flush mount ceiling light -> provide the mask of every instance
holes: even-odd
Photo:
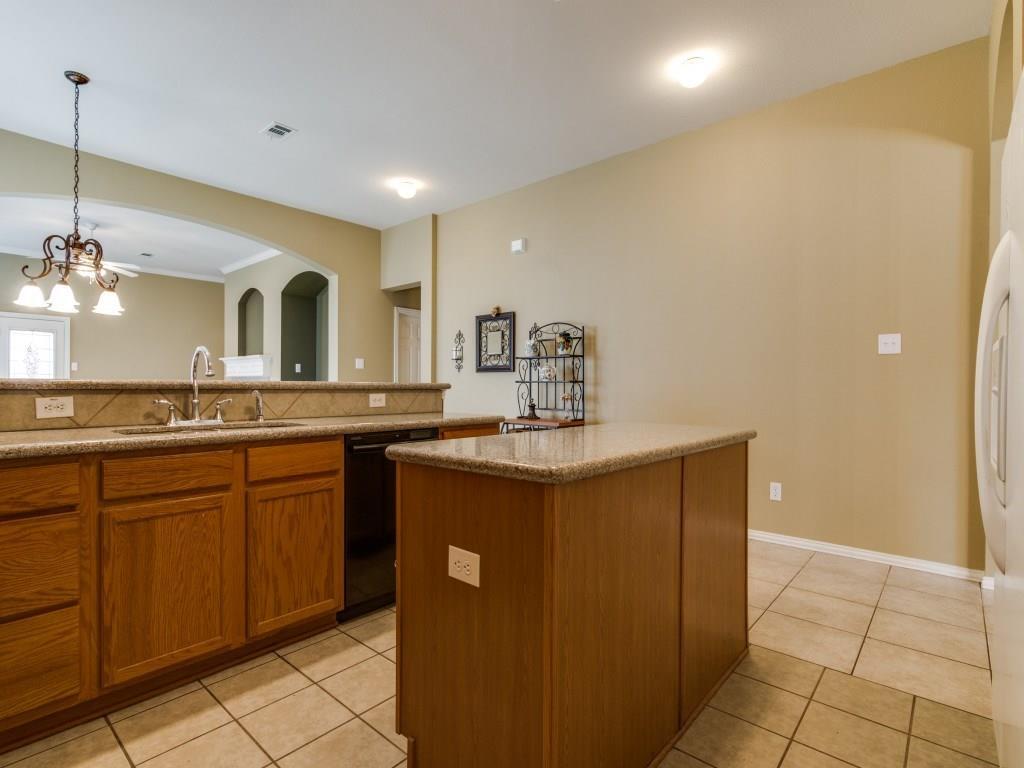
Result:
[[[50,235],[43,242],[43,264],[39,274],[31,275],[27,264],[21,271],[29,280],[21,289],[15,303],[21,306],[37,308],[47,307],[51,311],[65,313],[77,313],[79,304],[68,281],[69,275],[75,271],[101,287],[102,292],[93,312],[108,315],[120,315],[123,311],[115,291],[119,275],[114,274],[107,278],[103,263],[103,251],[101,243],[93,237],[83,239],[79,231],[79,88],[90,81],[86,75],[73,71],[65,71],[64,75],[74,86],[74,148],[73,231],[66,236]],[[60,278],[59,282],[53,286],[48,300],[42,300],[42,289],[34,282],[49,275],[55,268]]]
[[[704,51],[700,51],[681,55],[676,57],[670,61],[667,67],[667,75],[684,87],[691,89],[698,87],[704,83],[717,66],[717,58],[714,54]]]
[[[421,182],[411,178],[397,178],[391,180],[388,185],[397,192],[402,199],[410,199],[416,196],[419,189],[423,186]]]

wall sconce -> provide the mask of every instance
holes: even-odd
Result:
[[[454,363],[456,371],[460,373],[463,368],[463,350],[465,339],[463,332],[459,330],[454,338],[453,347],[451,351],[451,357]]]

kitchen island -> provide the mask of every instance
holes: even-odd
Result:
[[[610,424],[390,447],[387,455],[398,462],[398,730],[409,738],[409,767],[486,766],[490,768],[645,768],[661,758],[702,705],[746,653],[747,444],[754,431],[658,424]]]

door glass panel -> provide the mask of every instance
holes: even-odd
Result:
[[[55,361],[56,333],[45,331],[10,329],[8,341],[8,363],[9,375],[13,378],[52,379],[56,376]]]

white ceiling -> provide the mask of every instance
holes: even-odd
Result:
[[[82,95],[82,149],[210,184],[377,227],[456,207],[776,101],[987,34],[992,0],[387,0],[216,0],[150,3],[133,0],[56,1],[5,3],[0,64],[0,127],[69,145],[72,89],[61,73],[71,67],[94,78]],[[678,53],[707,46],[721,51],[723,68],[698,90],[685,90],[663,77],[666,60]],[[394,176],[414,176],[428,185],[413,200],[401,200],[384,183]],[[258,134],[270,121],[281,121],[299,132],[276,143]]]
[[[139,271],[205,280],[222,281],[225,272],[281,253],[256,241],[200,224],[141,210],[83,201],[80,206],[81,218],[80,231],[83,237],[90,237],[87,226],[96,224],[95,237],[103,246],[105,260],[138,266]],[[67,235],[72,227],[72,204],[70,199],[0,196],[0,252],[41,259],[43,239],[52,234]]]

